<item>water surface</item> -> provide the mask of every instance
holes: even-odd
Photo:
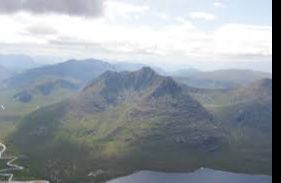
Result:
[[[192,173],[163,173],[147,171],[142,171],[134,174],[127,177],[120,178],[107,182],[110,183],[272,183],[272,177],[266,176],[249,175],[243,174],[236,174],[227,172],[211,170],[212,169],[202,169]]]

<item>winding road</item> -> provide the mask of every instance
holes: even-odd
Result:
[[[7,165],[8,168],[4,169],[0,169],[0,177],[3,176],[1,177],[6,177],[8,178],[8,182],[12,182],[13,180],[14,174],[9,172],[15,171],[19,171],[24,170],[24,167],[19,166],[15,164],[12,164],[19,159],[18,158],[18,157],[3,158],[3,156],[7,149],[6,145],[5,145],[0,142],[0,160],[9,160],[6,165]]]

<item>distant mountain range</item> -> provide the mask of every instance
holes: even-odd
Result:
[[[2,66],[8,69],[13,70],[20,70],[29,69],[37,66],[37,65],[31,57],[24,55],[0,55],[0,66]]]
[[[103,72],[108,71],[134,71],[140,69],[145,66],[141,64],[125,64],[127,63],[112,64],[99,60],[91,59],[86,60],[72,60],[57,64],[48,66],[43,66],[38,68],[32,69],[27,70],[10,78],[5,83],[12,87],[19,86],[29,85],[39,80],[45,80],[48,78],[53,78],[70,79],[78,81],[83,85],[102,74]],[[272,79],[272,74],[254,71],[246,70],[221,70],[209,72],[204,72],[193,69],[189,70],[183,70],[171,75],[178,81],[187,85],[199,88],[226,89],[239,87],[261,79]],[[159,73],[163,74],[168,75],[165,71],[155,68]]]
[[[133,71],[140,69],[144,65],[127,63],[112,64],[102,61],[94,59],[89,59],[85,60],[72,60],[57,64],[30,69],[25,70],[19,73],[16,71],[0,66],[0,87],[2,91],[0,93],[0,101],[13,111],[18,110],[19,106],[15,101],[22,103],[25,103],[25,108],[32,110],[38,106],[44,106],[51,103],[56,102],[63,98],[75,93],[94,80],[106,71],[122,71],[126,70]],[[199,88],[224,89],[229,89],[238,88],[251,83],[251,82],[266,78],[272,78],[271,74],[252,71],[240,70],[228,70],[208,72],[203,72],[192,69],[193,70],[181,71],[173,76],[174,79],[180,83]],[[157,72],[167,75],[164,71],[156,68]],[[22,63],[19,59],[18,63]],[[44,101],[51,101],[46,103]],[[13,58],[17,58],[14,55]]]
[[[9,86],[29,85],[33,83],[37,80],[40,80],[54,77],[68,79],[72,79],[80,82],[84,84],[108,70],[113,70],[114,68],[113,66],[105,62],[97,60],[87,60],[79,61],[75,60],[71,60],[66,62],[48,66],[44,66],[39,68],[28,70],[11,78],[6,81]]]
[[[25,115],[41,107],[58,102],[77,92],[93,80],[106,71],[110,70],[121,71],[125,69],[137,70],[142,67],[137,64],[110,64],[99,60],[91,59],[86,60],[72,60],[57,64],[44,66],[39,67],[22,71],[18,69],[8,69],[4,67],[0,66],[0,86],[1,90],[0,95],[0,105],[5,106],[5,110],[0,112],[0,120],[8,118],[17,118]]]
[[[123,72],[107,71],[91,81],[80,91],[68,99],[56,104],[42,108],[26,117],[20,124],[19,128],[9,137],[9,141],[20,153],[32,158],[26,161],[32,176],[48,179],[52,182],[99,182],[121,175],[144,169],[168,171],[183,171],[206,167],[251,173],[271,174],[272,168],[272,112],[272,79],[261,80],[249,85],[233,89],[223,90],[198,89],[178,84],[173,78],[160,76],[150,68],[146,67],[134,72]],[[85,77],[88,81],[87,68],[84,76],[79,76],[82,81]],[[62,74],[68,77],[73,75],[77,72]],[[98,174],[94,177],[88,176],[90,172]],[[99,74],[94,70],[93,78]],[[68,62],[71,66],[74,62]],[[104,64],[99,62],[99,66]]]
[[[187,85],[199,88],[214,89],[229,89],[247,85],[255,81],[263,79],[272,79],[272,75],[273,74],[256,71],[246,70],[239,70],[235,69],[229,70],[221,70],[205,72],[197,70],[192,69],[190,70],[183,71],[185,70],[183,70],[173,74],[173,75],[176,79],[178,81]]]

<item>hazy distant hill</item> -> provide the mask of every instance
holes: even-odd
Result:
[[[83,84],[84,84],[98,76],[104,72],[108,70],[113,70],[114,68],[113,66],[105,62],[97,60],[91,59],[87,60],[83,60],[79,61],[75,60],[71,60],[66,62],[48,66],[46,66],[34,69],[28,70],[11,78],[7,80],[7,84],[10,86],[19,86],[26,85],[30,84],[39,79],[42,79],[50,77],[59,77],[65,79],[73,79],[79,81]]]
[[[45,78],[55,77],[65,79],[71,79],[82,82],[80,84],[85,84],[99,76],[106,71],[119,71],[117,72],[126,71],[135,71],[140,69],[146,65],[141,64],[121,63],[116,63],[116,64],[104,62],[104,61],[93,59],[88,59],[86,60],[71,60],[57,64],[39,67],[40,68],[30,69],[13,77],[8,79],[6,83],[11,86],[19,86],[31,84],[38,80],[47,79]],[[161,69],[155,68],[158,73],[165,73]]]
[[[187,85],[199,88],[219,89],[223,89],[236,88],[240,86],[244,86],[251,83],[252,82],[263,79],[270,79],[272,78],[272,74],[262,72],[247,70],[220,70],[216,71],[204,72],[196,70],[188,70],[186,71],[181,71],[177,73],[173,74],[176,79],[176,80]]]
[[[37,66],[32,58],[28,56],[24,55],[0,55],[0,64],[8,69],[16,70],[20,70],[29,69],[34,67]]]
[[[0,65],[0,83],[5,79],[9,77],[11,74],[11,72],[7,69],[4,67]]]

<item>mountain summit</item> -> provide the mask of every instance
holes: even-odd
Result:
[[[122,72],[120,73],[108,71],[95,80],[78,95],[69,101],[69,106],[72,106],[72,110],[76,111],[77,113],[82,112],[84,116],[86,111],[91,111],[91,113],[106,111],[110,108],[123,106],[128,108],[127,115],[130,115],[130,119],[137,118],[145,118],[147,114],[150,117],[161,117],[165,119],[173,117],[182,122],[188,122],[190,119],[192,122],[209,121],[212,126],[210,121],[212,117],[201,105],[185,92],[182,89],[172,78],[160,76],[156,72],[149,68],[146,67],[136,72]],[[168,122],[171,123],[176,119],[172,119]]]
[[[133,72],[121,72],[121,73],[109,71],[105,73],[98,78],[85,88],[81,94],[87,97],[87,95],[99,94],[104,97],[104,99],[108,100],[113,102],[119,99],[133,100],[138,99],[140,100],[146,98],[153,97],[174,96],[182,94],[181,89],[173,79],[169,77],[163,77],[159,75],[154,71],[151,68],[145,67],[139,71]],[[136,97],[131,97],[132,94],[139,95]]]

